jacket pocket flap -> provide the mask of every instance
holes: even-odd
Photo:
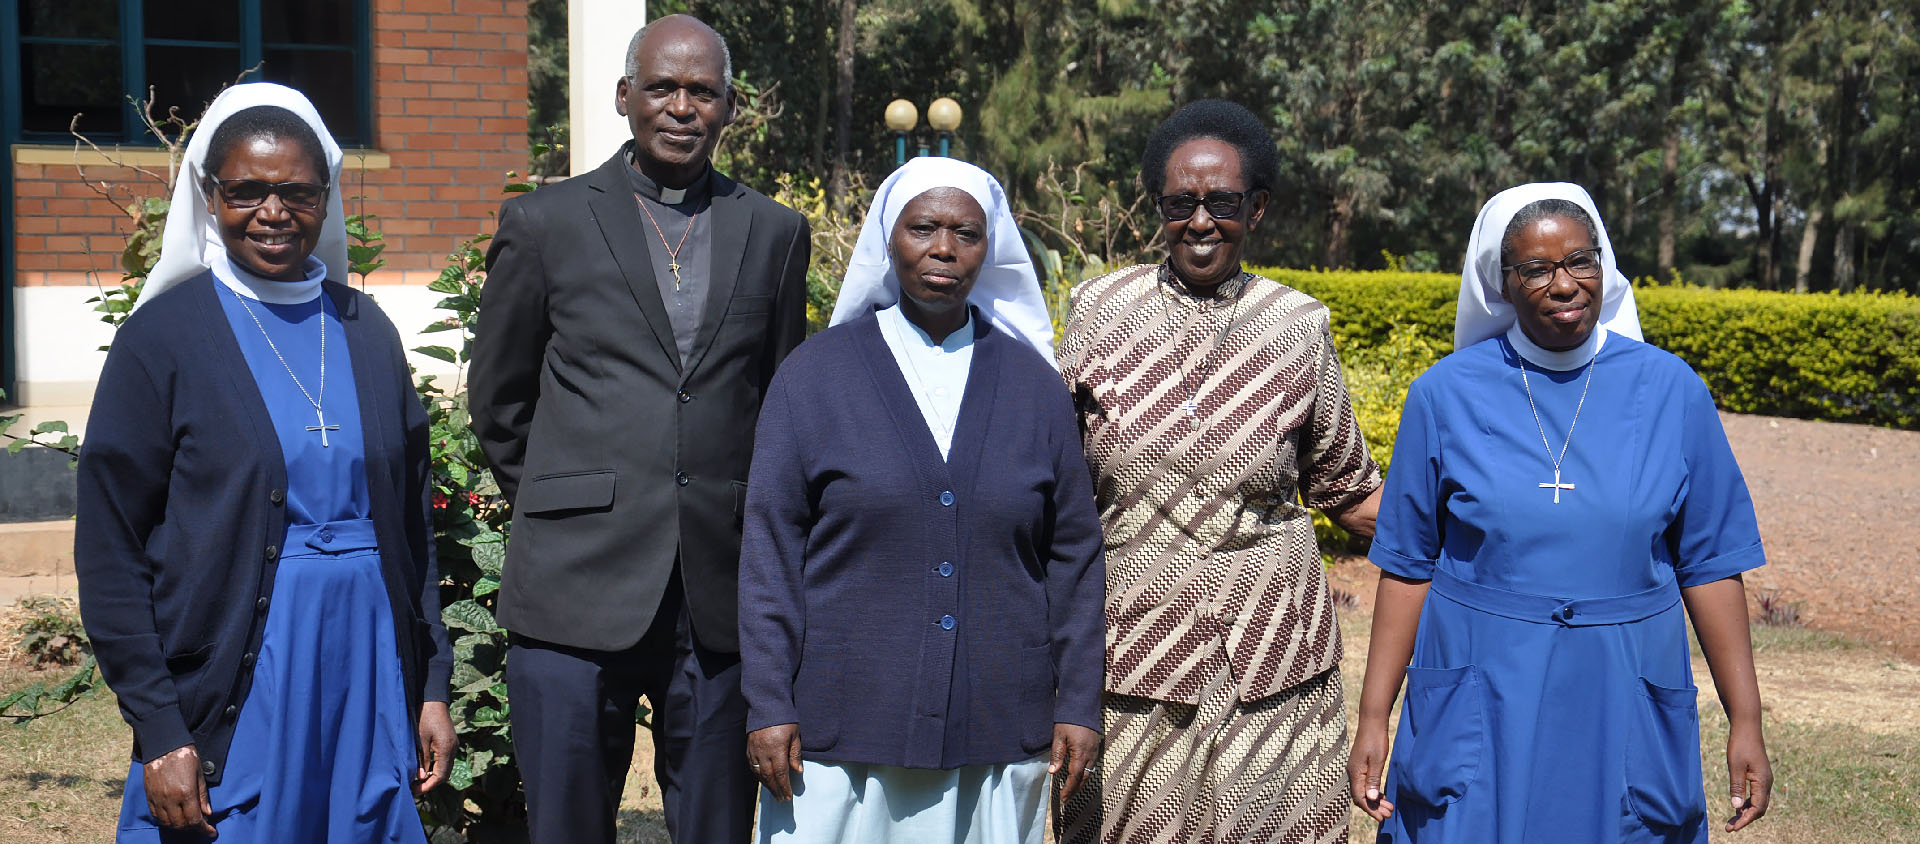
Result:
[[[515,503],[517,510],[528,514],[570,510],[608,508],[612,503],[615,491],[616,472],[610,470],[549,475],[535,478],[521,490]]]

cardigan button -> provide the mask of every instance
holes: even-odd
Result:
[[[691,394],[683,390],[678,393],[678,399],[680,403],[688,403],[694,398]]]
[[[265,612],[268,607],[269,601],[267,597],[260,597],[256,602],[256,610],[259,612]]]
[[[277,545],[268,545],[264,551],[264,559],[270,563],[275,561],[279,555],[279,549]]]
[[[201,769],[204,776],[210,777],[214,775],[218,768],[215,762],[208,760],[202,760]]]
[[[236,719],[238,712],[237,706],[230,705],[225,708],[223,715],[224,714],[225,719],[231,721]]]
[[[675,473],[675,481],[678,485],[683,487],[688,485],[691,482],[689,476],[683,471]]]
[[[950,614],[942,616],[939,623],[944,630],[953,630],[956,625],[956,619]]]
[[[949,562],[942,562],[937,569],[938,573],[943,577],[951,577],[955,567]]]
[[[952,506],[955,500],[954,494],[950,491],[943,491],[939,497],[940,503],[944,506]]]
[[[270,491],[268,497],[271,504],[276,505],[281,505],[285,499],[285,492],[281,489],[276,488]]]
[[[243,668],[251,668],[254,664],[256,660],[256,655],[253,653],[247,653],[243,655],[242,662]]]

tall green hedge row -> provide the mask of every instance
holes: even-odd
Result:
[[[1920,429],[1920,299],[1903,295],[1861,294],[1801,294],[1651,285],[1635,287],[1635,295],[1646,340],[1683,358],[1704,378],[1722,409],[1737,412]],[[1261,273],[1313,296],[1330,306],[1337,341],[1352,370],[1359,360],[1377,360],[1379,351],[1399,347],[1394,360],[1376,362],[1394,369],[1431,364],[1392,336],[1396,328],[1418,333],[1422,348],[1449,350],[1459,277],[1441,273],[1343,272],[1261,269]]]

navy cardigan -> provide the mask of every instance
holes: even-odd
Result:
[[[760,416],[747,497],[741,562],[740,629],[748,730],[795,722],[809,758],[923,768],[1006,763],[1027,759],[1049,746],[1056,721],[1099,729],[1104,660],[1104,562],[1092,485],[1070,399],[1057,373],[1034,351],[975,315],[976,344],[948,461],[943,459],[872,314],[815,335],[787,358],[774,378]]]
[[[204,273],[143,304],[118,331],[96,390],[79,462],[75,558],[83,619],[103,674],[134,733],[134,760],[144,762],[194,743],[209,783],[219,782],[239,705],[247,696],[285,529],[286,465],[266,406],[220,304],[212,273]],[[425,700],[447,701],[452,658],[441,620],[429,505],[427,419],[411,382],[398,332],[368,297],[338,283],[326,282],[350,351],[364,435],[371,507],[412,719]]]

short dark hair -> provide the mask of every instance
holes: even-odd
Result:
[[[1257,190],[1275,191],[1279,181],[1279,164],[1276,146],[1266,127],[1254,113],[1237,103],[1214,99],[1206,99],[1193,102],[1181,108],[1154,129],[1145,146],[1141,175],[1143,186],[1150,195],[1157,196],[1164,190],[1166,167],[1173,152],[1185,142],[1200,138],[1215,139],[1236,148],[1249,192]]]
[[[1569,200],[1557,198],[1549,198],[1535,201],[1522,207],[1509,222],[1502,236],[1500,252],[1502,265],[1511,261],[1512,242],[1525,228],[1538,221],[1552,217],[1566,218],[1584,226],[1590,239],[1596,246],[1600,245],[1598,228],[1592,216],[1579,204]]]
[[[209,144],[205,165],[205,173],[211,178],[220,172],[234,148],[243,142],[265,137],[280,140],[291,140],[300,146],[320,176],[323,185],[328,182],[330,173],[324,147],[312,126],[294,112],[278,106],[262,105],[243,109],[230,116],[215,129]]]

